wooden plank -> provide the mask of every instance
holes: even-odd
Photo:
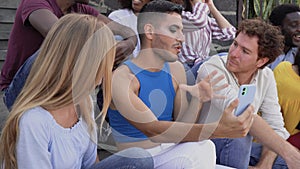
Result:
[[[0,72],[2,68],[6,57],[7,50],[0,50]]]
[[[15,10],[18,6],[20,2],[20,0],[1,0],[0,3],[0,7],[13,8],[15,8]]]
[[[8,41],[6,40],[0,40],[0,50],[6,50],[8,46]]]
[[[0,61],[0,71],[2,69],[4,62],[5,61]],[[1,131],[0,133],[1,135]]]
[[[6,56],[7,50],[0,50],[0,61],[4,61]]]
[[[14,9],[0,8],[0,22],[5,23],[13,23],[14,21],[16,10]]]
[[[5,31],[3,32],[8,31],[10,32],[12,30],[13,24],[13,23],[8,24],[10,23],[1,23],[0,21],[0,26],[1,24],[0,28],[0,32],[1,32]]]
[[[9,38],[10,31],[0,31],[0,40],[8,40]]]

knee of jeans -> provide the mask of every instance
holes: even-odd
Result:
[[[231,147],[235,147],[239,149],[240,149],[240,150],[245,152],[245,154],[249,154],[250,156],[252,141],[250,140],[247,139],[249,138],[238,138],[234,139],[230,139],[231,141],[229,145],[233,146]]]

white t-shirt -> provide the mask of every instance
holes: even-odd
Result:
[[[140,50],[140,40],[138,35],[137,26],[137,17],[133,12],[132,10],[126,9],[118,9],[120,10],[116,10],[109,14],[108,18],[112,19],[114,21],[131,28],[136,34],[137,36],[138,41],[135,50],[133,52],[133,57],[136,57],[138,53]]]

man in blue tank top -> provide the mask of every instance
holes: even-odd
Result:
[[[214,72],[208,75],[205,79],[193,86],[187,86],[185,72],[182,64],[178,61],[178,57],[184,37],[182,30],[183,28],[181,15],[182,7],[173,3],[161,0],[156,0],[145,5],[138,16],[138,30],[141,41],[141,50],[137,57],[126,62],[115,70],[112,81],[112,92],[113,102],[108,112],[109,120],[113,130],[113,135],[119,150],[131,147],[140,147],[144,148],[152,154],[154,161],[155,168],[215,168],[216,162],[215,148],[209,138],[228,137],[234,138],[246,136],[252,123],[253,106],[249,106],[241,116],[237,117],[232,114],[237,105],[237,101],[233,101],[226,109],[223,113],[224,114],[219,123],[201,124],[194,124],[197,120],[203,102],[209,101],[213,97],[221,100],[223,96],[214,95],[215,91],[228,87],[225,84],[218,88],[214,87],[225,77],[221,76],[217,77]],[[186,91],[190,92],[190,100],[186,96]]]

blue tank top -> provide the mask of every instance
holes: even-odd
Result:
[[[173,107],[175,95],[175,91],[173,86],[172,79],[170,72],[169,64],[165,62],[163,69],[158,72],[151,72],[143,69],[139,67],[133,63],[129,60],[123,63],[128,66],[132,73],[134,73],[140,84],[140,88],[138,96],[150,109],[154,113],[158,120],[163,121],[173,121]],[[113,136],[116,142],[134,142],[138,141],[147,140],[147,136],[133,126],[116,110],[108,109],[108,114],[110,125],[112,129]]]

